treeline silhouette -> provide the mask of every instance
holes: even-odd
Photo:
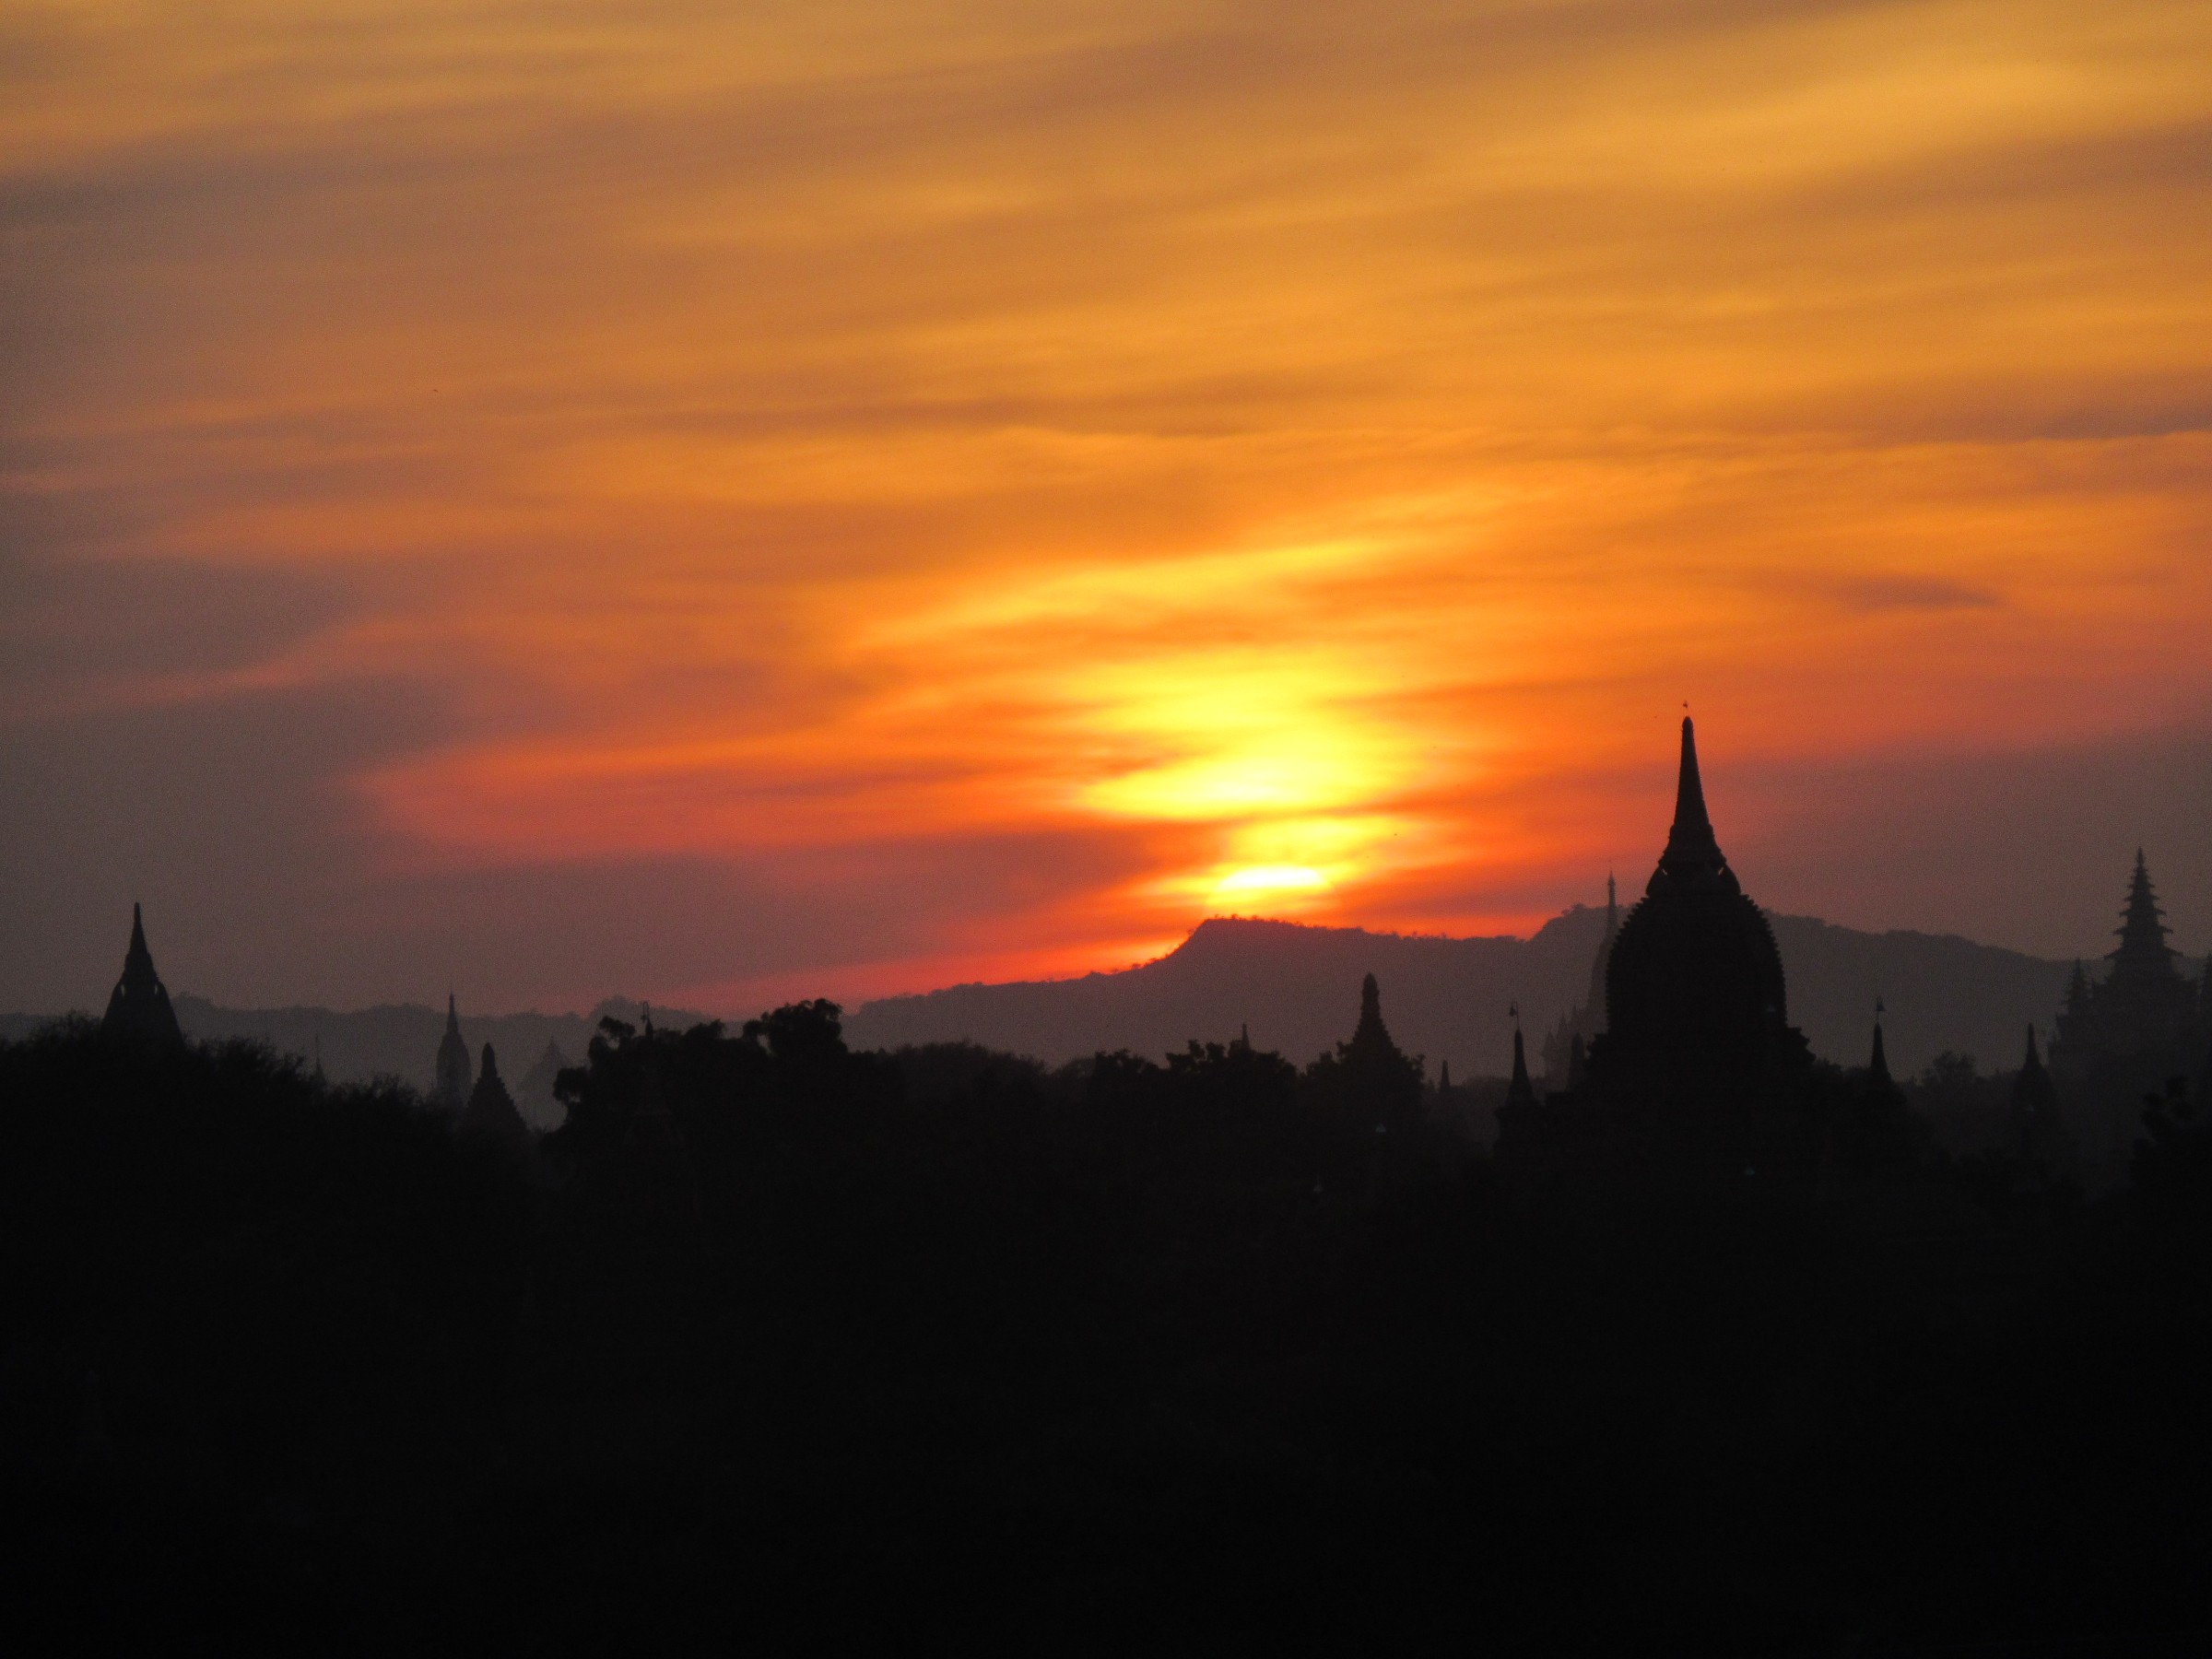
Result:
[[[0,1051],[0,1446],[10,1519],[6,1599],[24,1652],[256,1632],[281,1645],[382,1649],[439,1639],[527,1647],[974,1643],[1079,1651],[1478,1641],[1548,1651],[1602,1641],[1710,1652],[2178,1652],[2205,1638],[2212,1330],[2212,1136],[2180,1084],[2148,1110],[2131,1185],[2094,1203],[2020,1156],[1951,1157],[1862,1075],[1822,1074],[1840,1150],[1815,1184],[1616,1184],[1581,1192],[1516,1183],[1463,1130],[1472,1089],[1441,1091],[1368,1026],[1307,1068],[1240,1041],[1047,1067],[966,1044],[853,1053],[833,1004],[810,1001],[734,1029],[606,1023],[559,1087],[568,1121],[525,1153],[459,1135],[405,1089],[333,1088],[248,1044],[149,1050],[68,1023]]]

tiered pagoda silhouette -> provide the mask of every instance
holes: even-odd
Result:
[[[2050,1068],[2061,1113],[2071,1120],[2087,1173],[2094,1184],[2106,1184],[2122,1178],[2139,1127],[2143,1100],[2180,1078],[2200,1090],[2212,1085],[2212,1062],[2206,1052],[2212,1030],[2206,998],[2212,998],[2212,967],[2201,982],[2193,984],[2180,971],[2143,852],[2138,848],[2110,968],[2102,979],[2093,979],[2077,960],[2050,1052]]]

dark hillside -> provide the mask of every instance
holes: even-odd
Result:
[[[1253,1042],[1306,1060],[1349,1031],[1362,975],[1377,975],[1391,1031],[1407,1051],[1451,1063],[1457,1076],[1500,1075],[1510,1066],[1509,1007],[1518,1002],[1529,1030],[1547,1030],[1583,994],[1603,926],[1603,912],[1577,905],[1526,939],[1408,936],[1245,919],[1209,919],[1170,955],[1133,970],[1056,982],[969,985],[865,1004],[851,1021],[856,1043],[882,1047],[966,1040],[1056,1063],[1105,1049],[1160,1053],[1194,1039],[1224,1041],[1249,1021]],[[1910,933],[1867,934],[1807,918],[1771,916],[1788,976],[1792,1018],[1823,1057],[1863,1063],[1876,995],[1887,999],[1891,1065],[1914,1071],[1945,1049],[1973,1053],[1989,1064],[2016,1062],[2027,1021],[2049,1024],[2071,967],[1959,939]]]

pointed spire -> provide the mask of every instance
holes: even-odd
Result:
[[[1439,1088],[1440,1094],[1449,1095],[1452,1089],[1452,1086],[1449,1061],[1447,1059],[1441,1062]]]
[[[1878,1018],[1874,1027],[1868,1071],[1871,1078],[1877,1086],[1888,1087],[1893,1082],[1887,1062],[1884,1031]]]
[[[1247,1050],[1251,1047],[1249,1033],[1249,1021],[1241,1023],[1239,1041],[1240,1046]]]
[[[1516,1022],[1513,1033],[1512,1075],[1505,1104],[1508,1109],[1534,1109],[1536,1102],[1526,1065],[1523,1032]]]
[[[102,1033],[161,1046],[182,1045],[183,1038],[168,994],[157,971],[145,935],[141,905],[135,901],[133,926],[122,975],[113,989],[101,1026]]]
[[[1618,911],[1616,875],[1609,869],[1607,877],[1607,900],[1606,905],[1607,920],[1606,930],[1608,938],[1617,930]]]
[[[2047,1141],[2057,1112],[2056,1085],[2041,1060],[2034,1025],[2027,1025],[2024,1059],[2011,1087],[2010,1104],[2019,1127],[2022,1155],[2031,1157],[2055,1151]]]
[[[1712,829],[1704,799],[1695,743],[1694,722],[1685,714],[1681,726],[1681,745],[1674,834],[1677,838],[1696,837],[1709,841],[1712,837]]]
[[[1704,798],[1692,720],[1686,714],[1682,723],[1677,806],[1666,847],[1646,892],[1720,888],[1731,893],[1741,890],[1719,847]]]
[[[1371,972],[1364,977],[1361,989],[1360,1013],[1349,1045],[1349,1050],[1362,1053],[1394,1053],[1394,1044],[1382,1018],[1378,982]]]
[[[452,1112],[461,1112],[470,1097],[472,1067],[468,1047],[458,1024],[456,997],[450,991],[447,1026],[437,1051],[434,1070],[433,1102]]]
[[[531,1137],[526,1125],[499,1074],[495,1051],[488,1042],[482,1049],[482,1069],[469,1093],[456,1127],[463,1135],[485,1138],[518,1153],[527,1150]]]

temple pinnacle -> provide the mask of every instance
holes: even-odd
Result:
[[[1692,720],[1686,715],[1682,722],[1677,806],[1669,838],[1646,893],[1655,893],[1668,887],[1741,890],[1718,844],[1704,798]]]

